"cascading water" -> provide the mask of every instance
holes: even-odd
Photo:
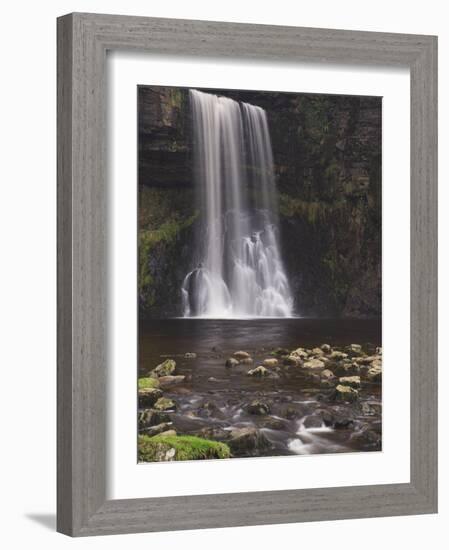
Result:
[[[293,312],[293,301],[280,253],[277,235],[277,200],[274,184],[272,151],[266,115],[262,108],[216,95],[190,90],[190,97],[192,109],[197,184],[202,222],[197,238],[198,265],[185,277],[182,287],[184,317],[236,318],[241,317],[291,317]]]

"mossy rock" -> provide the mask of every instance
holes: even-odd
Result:
[[[172,411],[176,410],[177,406],[175,402],[169,398],[163,397],[160,396],[154,404],[153,407],[156,411]]]
[[[138,389],[141,390],[151,388],[159,388],[160,385],[159,380],[153,377],[145,377],[143,378],[139,378],[138,383]]]
[[[226,444],[201,438],[194,436],[179,436],[173,435],[165,436],[159,435],[152,437],[141,435],[138,439],[138,456],[140,462],[156,462],[161,461],[211,459],[217,459],[230,458],[231,454],[229,447]]]
[[[153,388],[149,387],[150,388],[139,389],[138,394],[139,407],[144,408],[151,407],[156,404],[163,399],[162,395],[163,395],[161,390],[157,388]],[[162,408],[158,410],[163,410]]]
[[[150,376],[156,378],[165,376],[169,376],[175,374],[176,370],[176,362],[172,359],[166,359],[163,363],[159,364],[156,368],[151,371]]]

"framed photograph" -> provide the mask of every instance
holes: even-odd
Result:
[[[437,511],[437,38],[429,36],[159,19],[97,14],[71,14],[58,19],[58,531],[74,536],[202,528],[428,513]]]

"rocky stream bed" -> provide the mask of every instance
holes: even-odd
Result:
[[[373,343],[338,345],[325,342],[313,347],[301,347],[300,340],[297,347],[281,348],[272,346],[230,350],[214,346],[206,351],[201,345],[198,350],[190,349],[170,355],[159,354],[159,362],[148,368],[141,364],[139,369],[138,410],[138,462],[333,453],[381,450],[382,418],[381,390],[382,386],[382,349]]]

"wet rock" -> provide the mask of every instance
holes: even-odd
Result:
[[[242,365],[249,365],[253,364],[253,359],[250,357],[246,357],[248,358],[244,358],[240,360],[239,359],[239,364]]]
[[[302,361],[299,357],[292,355],[289,356],[283,358],[283,364],[286,366],[300,366],[302,365]]]
[[[369,448],[378,449],[380,450],[381,444],[381,434],[374,430],[370,426],[366,426],[351,435],[351,441],[364,445],[368,446]]]
[[[371,365],[366,374],[366,378],[371,382],[375,382],[377,383],[382,381],[382,367],[381,362],[376,360]]]
[[[348,377],[340,377],[339,379],[339,383],[343,385],[350,386],[350,387],[355,389],[359,389],[361,385],[360,376],[350,376]]]
[[[251,356],[248,352],[242,351],[237,351],[235,352],[234,352],[233,356],[240,361],[246,359],[251,358]]]
[[[381,358],[377,355],[373,355],[375,356],[370,356],[358,357],[354,359],[355,360],[353,361],[362,366],[363,365],[370,365],[375,361],[380,359]]]
[[[173,359],[168,359],[151,371],[151,376],[153,376],[157,378],[164,376],[168,376],[174,374],[176,369],[176,363]]]
[[[333,414],[327,410],[323,409],[316,409],[315,414],[320,416],[324,424],[328,427],[333,425],[335,419]]]
[[[356,401],[358,397],[358,390],[346,385],[339,384],[335,390],[335,394],[334,398],[339,401],[352,402]]]
[[[265,415],[269,414],[271,409],[270,408],[269,404],[263,401],[257,400],[253,400],[248,406],[247,404],[246,410],[248,413],[256,415]]]
[[[289,420],[295,420],[301,418],[305,416],[310,413],[310,408],[304,405],[296,404],[294,405],[290,405],[280,410],[279,414]]]
[[[265,377],[270,375],[270,372],[263,366],[259,366],[247,372],[248,377],[249,376],[258,377]]]
[[[334,374],[331,370],[327,369],[324,369],[320,374],[320,379],[323,381],[331,381],[336,379],[335,375]]]
[[[176,403],[172,400],[168,398],[164,397],[160,397],[156,402],[153,407],[156,411],[168,412],[169,411],[175,411],[177,407]]]
[[[376,347],[376,355],[382,355],[382,347]]]
[[[320,377],[320,382],[321,388],[325,389],[329,389],[333,388],[336,384],[338,379],[334,376],[331,377]],[[332,371],[327,371],[330,372]]]
[[[304,348],[297,348],[297,349],[291,352],[290,356],[299,358],[300,359],[307,359],[307,358],[309,354]]]
[[[263,433],[255,427],[243,427],[241,428],[235,428],[231,430],[230,438],[227,443],[234,454],[258,454],[261,450],[269,448],[271,445],[269,441]]]
[[[143,389],[139,389],[138,394],[139,407],[142,408],[152,407],[163,394],[161,390],[157,388],[145,388]]]
[[[325,363],[319,359],[314,358],[307,361],[302,365],[302,368],[309,370],[315,370],[324,369],[325,367]]]
[[[197,354],[192,352],[187,352],[184,354],[184,358],[189,359],[195,359],[197,356]]]
[[[170,430],[174,423],[170,422],[163,422],[163,423],[152,426],[146,427],[141,430],[145,435],[152,436],[157,435],[168,430]]]
[[[331,346],[328,344],[322,344],[321,346],[321,350],[326,354],[330,354],[332,351]]]
[[[350,344],[347,349],[350,355],[361,355],[362,353],[362,349],[361,345],[357,344]]]
[[[306,429],[317,428],[321,428],[323,423],[321,416],[315,414],[315,415],[308,416],[304,419],[303,424],[303,425]]]
[[[239,361],[236,359],[231,357],[226,360],[225,365],[228,369],[229,368],[235,367],[239,365]]]
[[[278,366],[279,363],[277,359],[275,358],[268,358],[263,361],[263,366],[268,367],[274,367]]]
[[[223,381],[214,377],[209,377],[208,380],[208,382],[221,382]]]
[[[266,416],[263,421],[263,427],[274,430],[287,430],[288,428],[288,422],[283,419],[274,417],[272,416]]]
[[[139,430],[143,430],[150,427],[170,422],[170,417],[168,414],[159,412],[151,409],[146,409],[139,412],[138,417],[138,422]]]
[[[350,417],[346,416],[339,416],[334,419],[334,423],[333,427],[338,430],[343,429],[352,429],[354,426],[354,419]]]
[[[317,347],[312,349],[311,355],[315,357],[320,357],[324,355],[324,351],[320,348]]]
[[[334,373],[337,377],[341,377],[358,376],[360,373],[360,368],[358,364],[354,363],[341,363],[334,369]]]
[[[362,415],[366,416],[370,416],[381,415],[382,411],[382,407],[381,403],[365,402],[367,401],[360,403],[360,411]]]
[[[348,354],[340,351],[335,350],[333,351],[332,351],[330,355],[330,359],[337,361],[339,361],[348,358]]]
[[[163,389],[167,388],[180,383],[184,382],[186,377],[182,375],[170,375],[166,376],[163,376],[159,378],[160,387]]]
[[[222,417],[223,414],[217,405],[212,401],[205,401],[196,411],[197,415],[203,418],[216,417]]]
[[[214,427],[206,427],[201,430],[198,435],[206,439],[221,441],[226,441],[230,436],[230,431],[224,429],[220,427],[212,426]]]

